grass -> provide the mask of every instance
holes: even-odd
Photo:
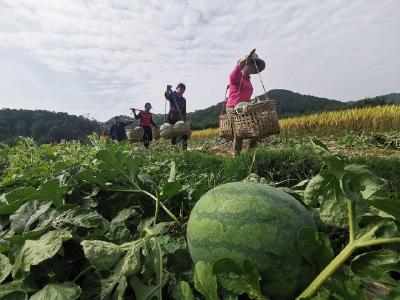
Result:
[[[283,186],[292,186],[305,179],[311,178],[320,171],[322,164],[307,145],[302,146],[281,148],[280,149],[260,148],[257,151],[252,171],[264,177],[270,182],[280,183]],[[205,172],[214,173],[215,177],[215,182],[218,184],[226,182],[243,180],[249,173],[249,168],[252,164],[253,152],[248,152],[241,155],[234,159],[205,153],[193,152],[185,152],[183,155],[185,163],[184,167],[192,170],[193,174],[200,172]],[[346,163],[350,164],[352,163],[365,165],[369,168],[376,174],[384,179],[388,180],[388,187],[395,197],[400,198],[400,176],[398,170],[400,170],[400,160],[397,158],[389,158],[373,156],[362,156],[358,156],[345,158]]]

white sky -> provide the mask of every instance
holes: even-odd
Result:
[[[267,89],[282,88],[313,95],[342,100],[352,100],[400,91],[400,0],[292,0],[236,1],[202,0],[197,1],[183,0],[85,0],[0,0],[0,107],[63,111],[78,115],[87,113],[99,120],[105,120],[116,114],[129,114],[129,107],[142,107],[147,100],[152,103],[156,114],[164,111],[163,93],[166,85],[184,82],[187,86],[188,111],[205,108],[222,100],[229,74],[238,59],[254,48],[267,63],[267,69],[261,74]],[[254,95],[263,93],[259,79],[253,76]]]

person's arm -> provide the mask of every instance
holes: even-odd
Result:
[[[172,101],[172,96],[173,90],[172,92],[171,86],[167,86],[167,89],[164,95],[165,95],[165,97],[168,101]]]
[[[186,100],[187,99],[183,98],[181,112],[184,120],[186,123],[186,114],[187,116],[186,109]]]
[[[142,115],[140,111],[137,115],[136,112],[137,111],[133,110],[134,116],[136,120],[141,118]]]
[[[112,137],[114,133],[114,125],[112,125],[108,133],[109,136]]]
[[[250,53],[238,61],[237,64],[234,69],[231,73],[229,79],[230,79],[230,83],[238,84],[243,76],[241,72],[242,70],[248,62],[253,56],[256,50],[257,49],[253,49]]]
[[[152,117],[151,122],[152,126],[154,126],[155,128],[159,128],[158,127],[154,122]]]

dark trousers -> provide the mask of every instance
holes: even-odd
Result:
[[[143,141],[145,148],[148,148],[153,138],[152,137],[152,130],[151,126],[142,126],[144,132],[143,135]]]
[[[182,149],[187,149],[188,143],[187,144],[188,137],[187,135],[183,135],[181,136],[173,137],[171,140],[171,144],[174,145],[176,145],[180,140]],[[177,122],[181,120],[179,119],[168,118],[168,123],[172,125],[173,125]]]

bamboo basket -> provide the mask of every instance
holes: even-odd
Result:
[[[126,131],[128,138],[134,142],[139,142],[143,141],[143,132],[142,130],[132,129],[126,129]]]
[[[231,140],[233,139],[233,134],[232,125],[234,125],[234,117],[233,113],[230,121],[228,115],[229,114],[221,114],[219,117],[219,137]]]
[[[255,138],[260,139],[280,132],[279,124],[277,116],[276,109],[275,101],[271,100],[267,100],[267,101],[250,105],[244,108],[237,109],[235,112],[235,125],[237,137],[242,139]]]
[[[152,131],[153,135],[153,139],[155,140],[159,140],[161,137],[160,133],[160,129],[158,128],[153,128]]]
[[[185,122],[184,125],[186,125],[179,128],[177,128],[173,127],[171,133],[171,137],[176,137],[184,135],[188,135],[188,137],[190,133],[191,135],[190,126],[190,122]]]

